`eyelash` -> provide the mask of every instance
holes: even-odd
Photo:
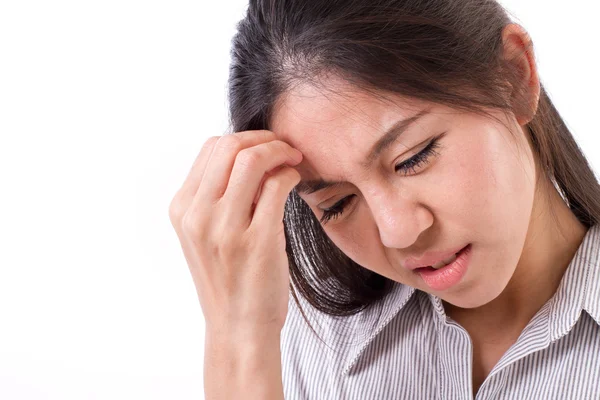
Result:
[[[417,168],[424,164],[427,164],[430,160],[431,156],[440,154],[436,151],[440,146],[438,141],[442,135],[433,138],[425,148],[417,154],[409,159],[395,166],[395,171],[403,170],[402,175],[406,176],[410,170],[414,173]],[[329,209],[323,210],[323,214],[320,220],[321,224],[325,224],[330,220],[339,217],[343,212],[348,204],[355,195],[351,195],[346,197],[339,201],[331,207]]]

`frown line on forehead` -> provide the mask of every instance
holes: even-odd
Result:
[[[411,125],[424,116],[430,113],[430,109],[425,109],[411,117],[399,120],[392,125],[372,146],[362,165],[365,170],[368,170],[376,159],[400,137]],[[340,181],[333,181],[321,179],[312,179],[308,180],[303,180],[298,183],[295,188],[298,193],[302,193],[308,195],[324,189],[338,187],[346,184],[348,182]]]

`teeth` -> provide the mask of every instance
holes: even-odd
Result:
[[[455,253],[454,255],[448,258],[431,266],[431,267],[435,269],[439,269],[451,263],[456,260],[457,256]]]

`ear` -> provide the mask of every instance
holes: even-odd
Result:
[[[540,83],[537,71],[533,49],[533,44],[529,35],[521,25],[510,23],[503,28],[502,35],[502,39],[504,47],[503,57],[510,63],[517,73],[519,78],[516,87],[511,95],[513,103],[517,109],[514,110],[517,121],[521,126],[527,124],[536,115],[540,93]]]

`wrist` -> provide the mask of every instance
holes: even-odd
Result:
[[[266,331],[254,331],[250,332],[232,331],[227,332],[207,330],[205,337],[205,350],[208,355],[218,355],[229,360],[230,363],[238,362],[243,365],[249,365],[248,363],[260,362],[260,360],[266,358],[274,353],[280,354],[280,332]]]
[[[218,343],[234,345],[245,344],[250,345],[256,343],[256,344],[269,343],[275,340],[279,342],[281,333],[281,328],[274,326],[250,326],[228,325],[224,325],[220,326],[206,326],[205,337],[213,342]]]
[[[245,398],[250,399],[282,399],[280,336],[279,332],[268,331],[234,332],[225,333],[212,331],[206,333],[205,342],[204,378],[207,398],[213,398],[209,393],[219,393],[223,395],[223,399]]]

